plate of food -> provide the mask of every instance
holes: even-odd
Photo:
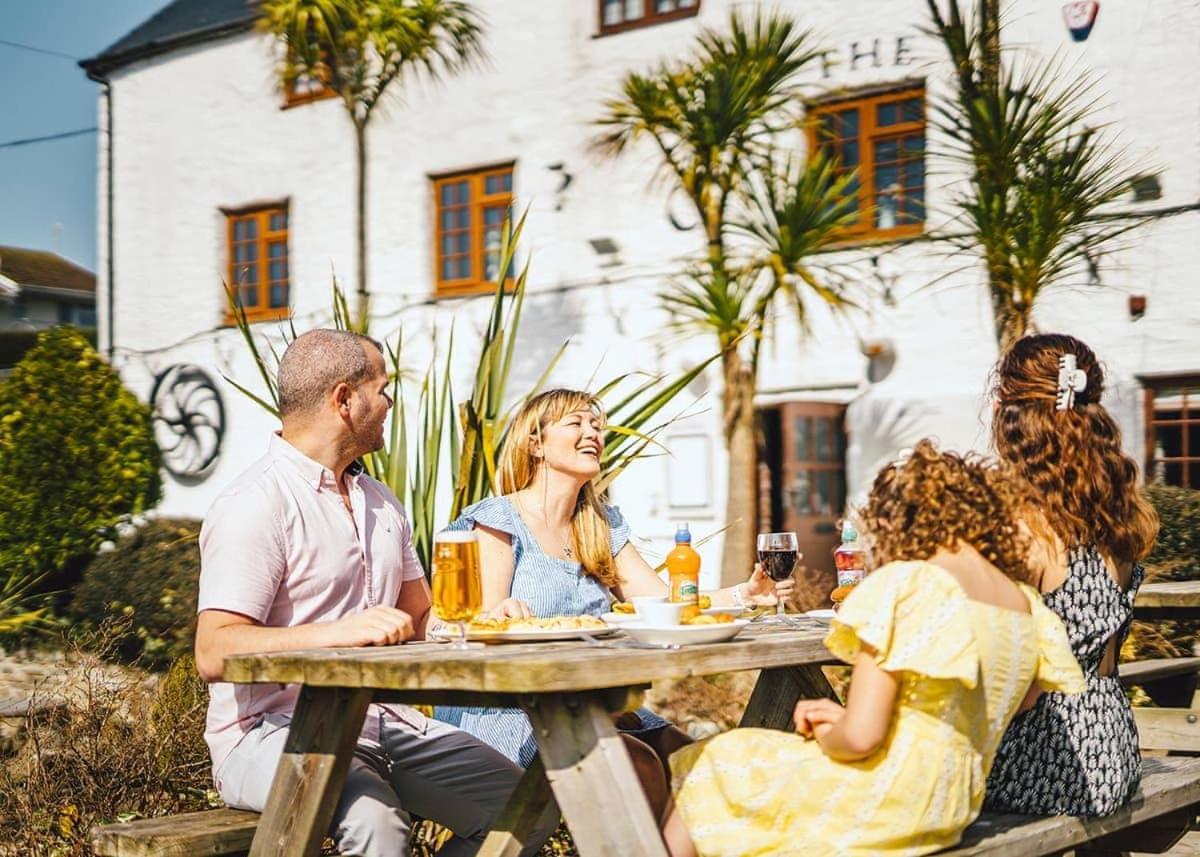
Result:
[[[611,635],[618,630],[596,617],[588,615],[584,616],[563,616],[495,619],[478,619],[467,625],[467,640],[483,642],[535,642],[579,639],[580,635],[599,636]],[[448,629],[439,629],[438,636],[453,637],[453,633]]]
[[[633,622],[640,621],[636,613],[629,613],[613,611],[603,614],[599,618],[607,624],[618,626]]]
[[[750,624],[749,620],[701,614],[684,624],[676,625],[654,626],[638,623],[623,624],[620,630],[626,635],[639,642],[654,645],[677,646],[721,642],[735,638],[745,626]]]
[[[702,609],[701,613],[706,616],[728,616],[732,618],[737,618],[747,611],[744,606],[729,606],[719,607],[710,607]]]

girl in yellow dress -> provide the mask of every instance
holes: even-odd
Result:
[[[844,602],[824,643],[834,655],[854,666],[846,707],[826,699],[800,701],[794,712],[797,735],[763,729],[738,729],[681,750],[671,758],[675,807],[665,821],[664,834],[671,855],[922,855],[953,845],[980,811],[987,775],[999,741],[1012,717],[1042,691],[1081,692],[1085,684],[1059,619],[1043,605],[1036,591],[1026,584],[1025,540],[1016,526],[1019,488],[999,471],[976,460],[938,451],[930,441],[921,441],[907,460],[884,469],[877,477],[863,515],[875,562],[880,565]]]

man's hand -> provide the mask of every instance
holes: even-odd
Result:
[[[794,721],[797,733],[803,737],[812,738],[819,738],[841,720],[845,713],[844,707],[828,698],[800,700],[796,705],[794,711]]]
[[[375,606],[363,612],[346,617],[329,624],[330,640],[328,645],[338,647],[352,647],[397,644],[414,637],[415,631],[412,617],[406,612],[390,606]]]

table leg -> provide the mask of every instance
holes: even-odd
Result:
[[[798,699],[825,697],[837,700],[832,688],[819,665],[805,665],[762,670],[756,683],[739,724],[740,727],[757,727],[791,731],[793,727],[793,710]]]
[[[267,803],[259,823],[250,852],[250,857],[300,857],[316,857],[329,828],[372,695],[372,690],[302,686],[283,753],[274,777]]]
[[[613,724],[610,711],[622,709],[614,705],[610,693],[602,692],[540,695],[524,707],[531,720],[548,779],[581,857],[666,857],[665,846],[623,742]]]
[[[528,842],[531,833],[542,816],[552,813],[557,817],[558,811],[552,800],[552,793],[540,756],[536,756],[528,769],[524,773],[507,805],[478,853],[478,857],[516,857]]]

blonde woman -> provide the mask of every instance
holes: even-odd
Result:
[[[613,600],[628,600],[634,596],[667,594],[667,587],[632,544],[628,525],[615,507],[601,503],[593,484],[600,472],[605,416],[598,399],[585,392],[556,388],[533,397],[516,413],[500,456],[499,478],[502,494],[468,507],[449,529],[474,529],[479,533],[485,608],[494,616],[600,615],[610,610]],[[643,708],[617,719],[653,803],[666,803],[665,758],[688,740],[684,733]],[[438,713],[526,767],[537,751],[526,716],[518,709],[460,709]],[[757,567],[746,582],[710,593],[714,605],[772,605],[792,592],[792,580],[776,584]]]

